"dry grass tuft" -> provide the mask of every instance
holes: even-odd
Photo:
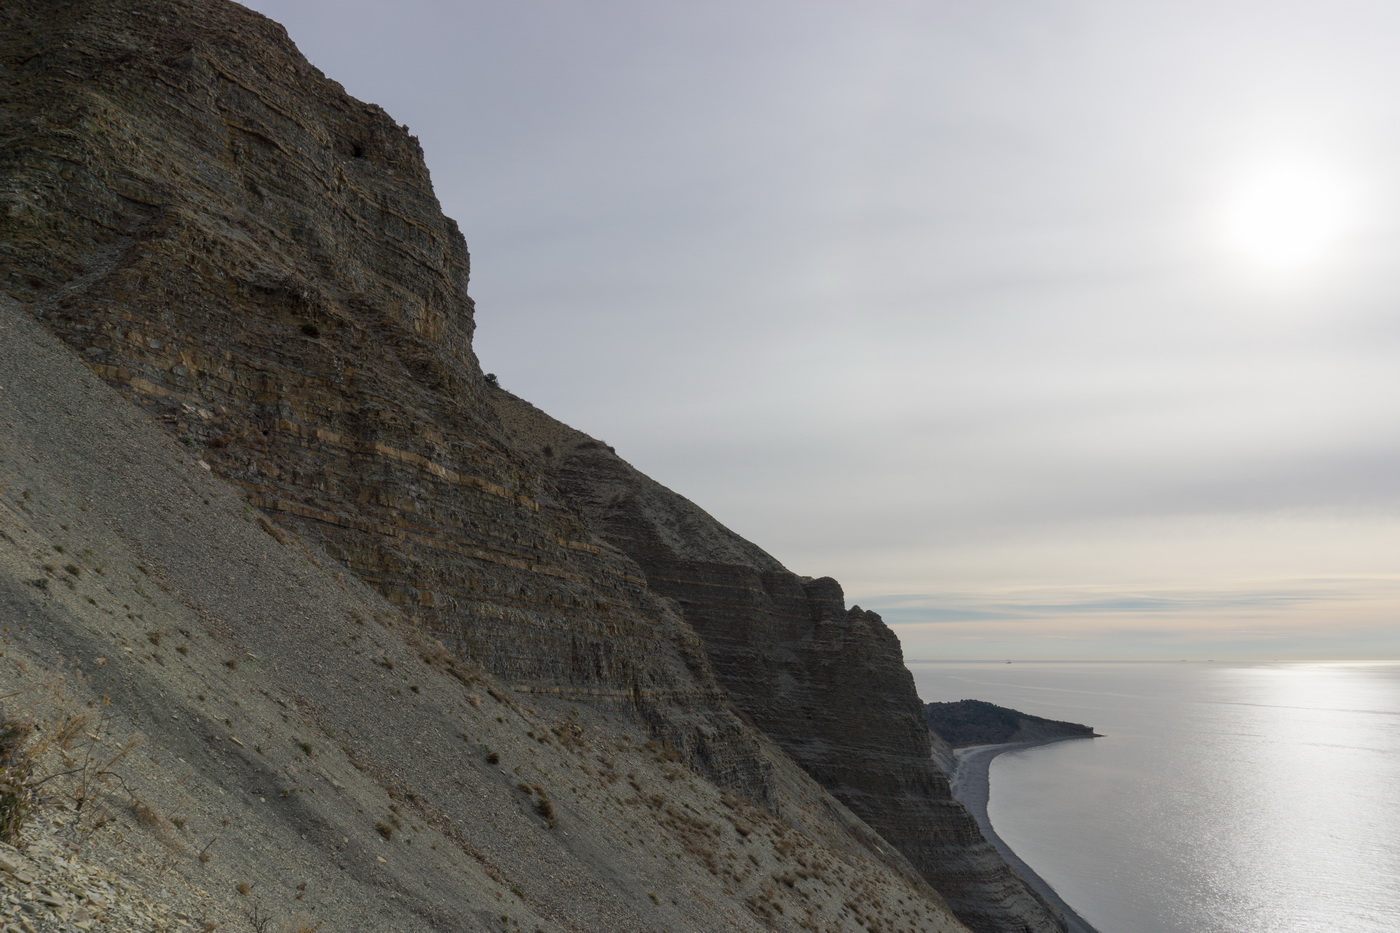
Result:
[[[0,715],[0,841],[14,844],[19,840],[25,821],[33,811],[37,796],[33,774],[36,763],[33,741],[34,725],[26,721],[5,719]]]

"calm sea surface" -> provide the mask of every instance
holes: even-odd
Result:
[[[1101,933],[1397,933],[1400,929],[1400,663],[1063,663],[909,662],[923,700],[981,699],[1042,716],[1088,724],[1106,736],[1001,755],[992,764],[990,818],[1003,839]]]

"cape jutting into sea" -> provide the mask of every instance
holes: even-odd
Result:
[[[1400,929],[1400,662],[1224,663],[912,662],[908,663],[924,702],[977,698],[1045,717],[1089,724],[1104,737],[1005,753],[992,761],[989,813],[997,833],[1085,919],[1103,933],[1389,933]]]

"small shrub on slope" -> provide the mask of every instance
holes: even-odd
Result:
[[[0,712],[0,841],[14,844],[18,842],[26,818],[32,812],[37,794],[34,784],[35,750],[32,741],[34,726],[26,721],[11,719]]]

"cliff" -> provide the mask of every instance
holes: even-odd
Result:
[[[7,6],[3,208],[0,212],[2,286],[127,397],[142,406],[283,527],[313,540],[461,655],[477,659],[519,687],[637,707],[672,742],[723,784],[762,800],[768,792],[763,764],[725,707],[690,630],[648,592],[635,566],[603,546],[505,440],[485,398],[489,388],[472,353],[473,305],[467,293],[468,256],[457,226],[440,213],[417,142],[378,108],[351,99],[302,59],[280,26],[231,3],[95,2]]]
[[[1096,736],[1092,728],[1081,724],[1050,720],[982,701],[965,699],[960,701],[928,703],[924,707],[924,716],[928,729],[955,749],[978,745],[1044,741],[1052,739]]]
[[[415,622],[311,543],[269,522],[184,446],[121,396],[7,298],[0,298],[0,659],[0,734],[17,722],[35,725],[34,806],[23,821],[18,850],[0,841],[0,919],[45,933],[90,928],[117,933],[229,930],[425,933],[522,931],[622,933],[788,930],[964,930],[909,865],[766,740],[742,725],[771,779],[768,805],[730,793],[689,767],[636,716],[605,705],[519,692],[426,636]],[[0,786],[20,776],[0,762]]]
[[[354,100],[304,60],[278,25],[223,0],[25,0],[0,11],[0,284],[7,337],[4,453],[6,613],[26,622],[6,678],[66,670],[66,694],[38,711],[62,718],[93,703],[123,729],[152,737],[146,793],[178,799],[177,811],[245,827],[269,861],[172,866],[187,886],[203,871],[247,874],[271,892],[299,874],[321,878],[319,911],[367,929],[499,929],[502,899],[542,929],[712,929],[717,911],[725,928],[957,928],[932,882],[974,930],[1052,930],[1057,924],[988,850],[928,760],[928,739],[896,639],[874,613],[846,609],[835,581],[802,579],[590,440],[519,403],[486,382],[473,354],[466,243],[437,205],[416,141],[377,107]],[[161,784],[173,768],[187,773],[178,790]],[[19,316],[66,343],[66,356]],[[107,385],[80,378],[78,357]],[[669,885],[692,898],[662,902]],[[398,837],[393,857],[370,856]],[[180,445],[151,435],[152,420]]]
[[[974,930],[1056,929],[1057,922],[980,834],[972,817],[952,798],[945,770],[936,765],[922,707],[896,637],[876,613],[845,606],[842,590],[834,579],[798,577],[761,549],[728,530],[701,509],[628,465],[609,446],[562,424],[512,394],[498,390],[495,408],[520,449],[536,451],[563,491],[608,542],[638,563],[651,590],[674,601],[680,614],[700,636],[718,678],[742,711],[829,791],[902,852],[945,897],[960,918]]]

